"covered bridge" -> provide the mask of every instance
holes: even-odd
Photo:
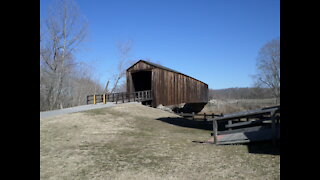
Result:
[[[134,64],[126,70],[127,88],[127,93],[130,93],[139,91],[152,90],[152,99],[150,103],[154,108],[160,104],[165,105],[174,105],[182,103],[203,103],[208,101],[208,85],[201,81],[189,76],[171,69],[157,64],[142,60],[140,60]]]

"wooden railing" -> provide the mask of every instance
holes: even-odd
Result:
[[[122,102],[122,103],[129,102],[136,102],[134,101],[140,102],[152,100],[152,91],[150,90],[146,90],[148,91],[140,91],[129,93],[124,92],[116,93],[98,94],[92,95],[88,95],[87,98],[87,104],[91,104],[102,103],[106,104],[106,102],[117,102],[115,103]]]
[[[192,118],[192,120],[198,119],[206,121],[211,117],[211,118],[218,117],[222,117],[223,115],[222,113],[220,114],[209,113],[199,114],[193,112],[191,113],[185,113],[181,112],[179,113],[175,113],[175,114],[180,116],[184,118]]]
[[[231,114],[223,115],[219,117],[212,118],[208,118],[207,121],[212,121],[213,131],[212,135],[214,138],[214,144],[226,144],[232,142],[247,142],[256,141],[270,137],[275,145],[276,139],[278,139],[280,118],[280,105],[271,107],[254,110],[236,113]],[[229,130],[225,131],[218,131],[218,122],[227,122],[229,123],[224,126]],[[219,134],[225,136],[224,142],[220,142],[218,139]],[[234,135],[229,136],[233,138],[233,141],[227,139],[229,133]],[[244,136],[250,134],[252,138],[251,140]],[[236,133],[239,136],[237,141],[235,141],[236,137]],[[241,119],[245,119],[245,121],[241,121]],[[264,123],[272,121],[270,123]]]

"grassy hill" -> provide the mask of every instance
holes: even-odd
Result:
[[[211,125],[201,122],[182,119],[175,115],[158,109],[148,107],[138,104],[121,104],[114,107],[93,110],[48,118],[40,120],[40,179],[169,179],[280,179],[280,155],[268,145],[245,145],[217,146],[210,144],[195,143],[191,141],[202,141],[210,139],[210,133]]]

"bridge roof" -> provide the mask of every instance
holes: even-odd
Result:
[[[142,62],[148,64],[157,68],[158,68],[169,71],[183,75],[191,78],[204,84],[207,84],[199,80],[187,75],[172,69],[158,64],[151,62],[143,60],[140,60],[134,64],[127,69],[127,70],[134,66],[140,62]]]

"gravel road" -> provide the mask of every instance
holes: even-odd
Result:
[[[100,103],[94,105],[94,104],[78,106],[69,108],[62,109],[49,111],[40,112],[40,119],[54,116],[59,115],[71,113],[82,111],[94,109],[109,107],[111,107],[117,105],[113,102],[107,102],[106,104]]]

